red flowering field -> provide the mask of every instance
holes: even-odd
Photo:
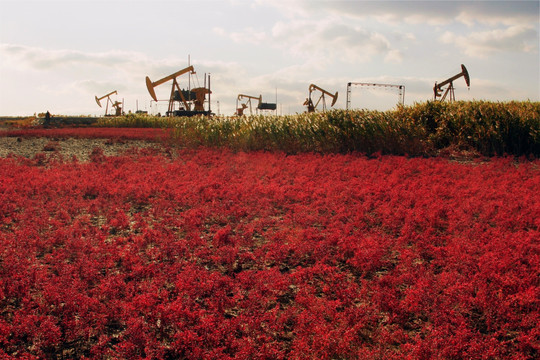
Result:
[[[540,354],[539,280],[540,162],[500,158],[458,163],[441,158],[410,158],[397,156],[325,155],[310,154],[288,155],[277,152],[236,152],[203,148],[195,150],[180,150],[176,157],[147,150],[134,150],[125,155],[106,157],[96,148],[90,162],[66,161],[53,154],[30,159],[14,156],[0,159],[0,358],[39,359],[455,359],[534,359]]]

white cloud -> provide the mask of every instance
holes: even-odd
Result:
[[[390,50],[385,57],[384,61],[387,63],[400,63],[403,61],[403,57],[402,53],[398,50],[394,49],[395,50]]]
[[[497,29],[479,32],[474,32],[465,36],[461,35],[457,35],[448,31],[443,34],[439,39],[444,43],[449,44],[453,44],[457,47],[463,50],[465,54],[475,57],[485,57],[496,52],[503,52],[508,51],[529,53],[538,51],[538,34],[535,29],[525,26],[513,26],[503,29]]]
[[[538,23],[539,1],[406,1],[341,1],[321,0],[317,1],[301,0],[258,0],[255,2],[261,6],[275,7],[287,17],[295,18],[299,16],[307,18],[314,15],[328,14],[351,18],[375,18],[384,23],[391,25],[405,22],[411,24],[427,24],[435,26],[447,25],[451,22],[457,21],[470,25],[478,23],[495,25],[499,24],[514,25],[527,23],[531,24]]]
[[[73,50],[46,50],[41,48],[9,44],[0,44],[0,52],[3,58],[12,60],[20,65],[25,65],[38,70],[48,70],[54,68],[60,68],[65,66],[80,65],[87,65],[113,67],[118,66],[135,61],[143,61],[147,59],[139,53],[116,51],[103,52],[99,53],[92,53]]]
[[[37,72],[51,73],[61,69],[65,72],[75,72],[75,78],[83,79],[81,84],[93,84],[93,89],[100,84],[112,84],[111,77],[128,82],[137,80],[144,86],[144,77],[147,75],[154,79],[162,78],[187,66],[186,59],[180,59],[172,57],[161,59],[153,59],[142,53],[119,51],[97,52],[87,52],[72,50],[47,50],[42,48],[10,44],[0,44],[0,53],[2,61],[2,67],[6,69],[31,70]],[[220,73],[239,72],[240,68],[237,64],[218,61],[204,61],[193,64],[197,70],[198,65],[209,68]],[[76,71],[82,68],[84,72]]]
[[[272,32],[274,40],[279,47],[290,52],[296,56],[307,58],[317,57],[322,59],[333,60],[337,59],[347,62],[364,62],[370,60],[377,55],[387,56],[391,53],[396,61],[395,53],[387,39],[383,34],[332,20],[322,21],[301,21],[285,23],[281,22],[275,25]]]
[[[263,31],[259,31],[251,27],[246,28],[241,32],[228,32],[224,29],[220,27],[214,27],[213,30],[218,36],[229,38],[236,43],[247,43],[256,45],[261,43],[265,41],[268,35]]]
[[[307,59],[318,58],[321,63],[338,59],[345,62],[364,62],[370,60],[375,56],[379,55],[392,62],[400,62],[403,58],[398,50],[392,48],[388,39],[381,33],[345,23],[335,18],[329,18],[320,21],[312,20],[278,21],[272,28],[270,33],[256,31],[252,28],[247,28],[240,32],[227,32],[221,28],[214,28],[214,32],[219,35],[230,39],[235,42],[249,42],[256,45],[263,42],[301,59]],[[410,39],[410,36],[401,38]]]
[[[275,8],[281,12],[285,16],[292,18],[299,16],[305,17],[312,13],[314,8],[319,7],[323,2],[319,1],[297,0],[254,0],[253,2],[256,6],[269,7]]]
[[[527,24],[531,26],[538,24],[539,10],[539,1],[510,1],[491,1],[469,2],[464,5],[455,17],[455,20],[469,26],[476,24],[483,24],[491,26],[496,26],[501,25],[511,26]]]

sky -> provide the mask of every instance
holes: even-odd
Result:
[[[539,1],[363,1],[299,0],[178,0],[174,1],[124,0],[95,1],[81,0],[0,0],[0,116],[24,116],[47,111],[61,115],[103,115],[105,110],[97,105],[95,99],[116,90],[110,100],[123,102],[125,111],[143,110],[153,114],[165,112],[173,81],[166,82],[154,88],[160,102],[152,102],[145,83],[146,76],[155,81],[192,65],[196,75],[183,74],[177,78],[181,88],[204,86],[205,74],[210,74],[212,112],[231,116],[236,110],[238,93],[262,98],[263,102],[277,103],[277,114],[303,113],[310,84],[314,84],[332,94],[339,93],[334,108],[347,108],[347,86],[348,82],[399,85],[405,88],[405,106],[433,99],[433,85],[461,73],[461,63],[467,67],[471,81],[468,89],[463,77],[454,81],[456,99],[500,101],[521,100],[540,101],[540,68],[539,45],[540,16]],[[395,107],[399,99],[397,87],[352,85],[350,89],[350,108],[385,110]],[[315,91],[312,96],[315,102],[322,93]],[[328,109],[331,100],[325,96]]]

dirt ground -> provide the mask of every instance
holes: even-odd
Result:
[[[70,159],[75,155],[79,161],[88,161],[94,148],[98,147],[103,150],[104,155],[108,156],[121,154],[133,148],[154,148],[160,150],[164,149],[162,144],[139,140],[124,140],[114,142],[108,139],[86,139],[64,138],[60,139],[40,138],[4,137],[0,136],[0,157],[8,157],[10,154],[29,158],[33,158],[38,153],[50,153],[56,151],[61,154],[64,159]]]

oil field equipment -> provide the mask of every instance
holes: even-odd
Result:
[[[236,115],[241,116],[242,116],[244,111],[248,106],[249,104],[250,114],[252,114],[252,110],[251,99],[258,100],[258,102],[257,107],[262,101],[262,94],[258,97],[243,94],[239,94],[237,97],[236,106]],[[246,102],[242,103],[243,99],[248,99]],[[238,105],[240,101],[240,108]]]
[[[252,115],[252,107],[251,100],[258,100],[257,106],[256,110],[276,110],[277,106],[275,103],[262,103],[262,94],[258,97],[242,94],[237,95],[236,110],[236,115],[242,116],[245,109],[249,106],[250,111],[250,115]],[[248,99],[246,102],[242,103],[243,99]],[[240,108],[238,105],[240,101]]]
[[[153,100],[157,102],[157,97],[154,88],[168,81],[172,80],[172,84],[168,107],[167,116],[185,116],[206,115],[210,115],[210,101],[209,99],[208,112],[203,108],[207,93],[210,97],[210,75],[208,75],[208,88],[206,88],[206,74],[205,77],[205,86],[191,89],[180,89],[177,79],[181,75],[189,73],[189,75],[197,74],[192,66],[188,66],[188,67],[154,82],[153,83],[147,75],[146,80],[146,86]],[[175,109],[175,101],[180,103],[179,109]]]
[[[440,83],[436,82],[433,89],[434,93],[434,100],[438,100],[443,101],[446,99],[447,95],[449,95],[449,101],[455,101],[455,97],[454,90],[453,81],[461,77],[464,77],[467,87],[470,88],[470,77],[468,72],[465,66],[461,63],[461,72],[446,80]],[[442,88],[447,85],[449,85],[445,91]],[[441,93],[444,92],[441,98]]]
[[[264,110],[275,111],[277,108],[277,103],[266,103],[260,102],[257,108],[259,110]]]
[[[102,100],[106,98],[107,98],[107,100],[105,112],[105,116],[111,116],[108,114],[108,110],[109,102],[110,102],[112,106],[115,110],[115,116],[119,116],[122,115],[122,109],[123,107],[121,102],[115,101],[113,102],[110,98],[111,95],[117,94],[117,91],[115,90],[99,98],[96,95],[95,98],[96,102],[100,108],[101,106],[102,108],[101,101]]]
[[[396,89],[398,93],[398,103],[402,105],[404,104],[405,89],[404,85],[383,84],[377,83],[353,82],[349,82],[347,85],[347,92],[346,109],[349,110],[351,103],[351,98],[352,86],[358,86],[372,88]]]
[[[307,111],[310,113],[315,111],[318,105],[322,101],[323,111],[327,110],[326,109],[326,104],[325,95],[329,96],[332,100],[330,107],[331,107],[336,103],[338,96],[338,92],[333,94],[325,90],[314,84],[310,84],[309,89],[309,96],[302,105],[307,106]],[[312,94],[316,89],[322,93],[316,103],[313,103],[312,98]]]

